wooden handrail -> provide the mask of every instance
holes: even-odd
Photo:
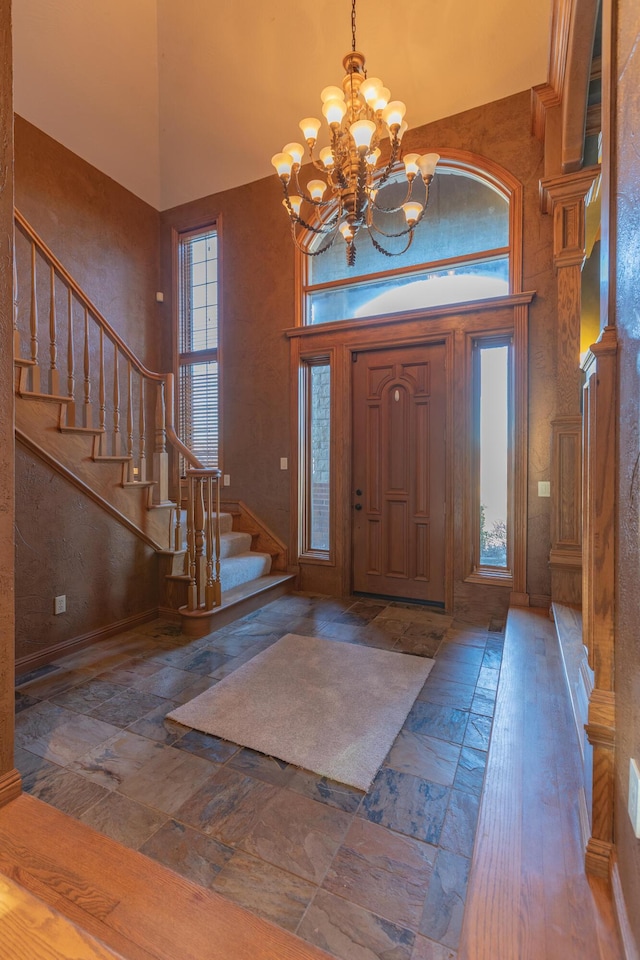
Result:
[[[83,291],[46,244],[33,229],[20,212],[14,207],[15,219],[28,237],[38,248],[47,260],[54,268],[66,285],[71,288],[78,300],[92,315],[97,322],[99,326],[103,327],[109,338],[132,364],[138,372],[147,378],[159,382],[163,380],[166,375],[148,370],[140,361],[111,326],[98,309]]]
[[[221,603],[220,570],[220,469],[206,468],[177,435],[174,420],[174,374],[152,372],[138,359],[19,211],[14,208],[15,221],[30,246],[31,283],[28,313],[30,357],[20,357],[20,332],[18,326],[18,280],[16,258],[14,254],[14,316],[16,355],[21,370],[19,391],[22,395],[56,400],[61,402],[61,429],[87,430],[95,434],[94,458],[123,462],[122,486],[148,484],[146,443],[147,423],[145,410],[155,401],[155,413],[153,423],[153,497],[156,504],[175,506],[169,499],[169,478],[167,444],[181,456],[187,466],[187,536],[186,569],[190,578],[188,609],[192,611],[209,610]],[[48,274],[46,312],[49,349],[47,378],[42,378],[39,357],[39,286],[37,280],[38,254],[46,266]],[[82,407],[81,424],[77,419],[74,329],[74,303],[79,305],[83,315],[80,336],[83,360],[83,381],[78,385]],[[97,355],[97,404],[92,400],[90,330]],[[56,307],[56,277],[66,290],[66,319],[59,319]],[[183,550],[180,501],[175,510],[174,550]],[[66,324],[66,359],[59,350],[60,336],[59,323]],[[92,408],[95,404],[99,422],[95,429]],[[68,389],[66,395],[60,396],[61,378]],[[148,395],[145,386],[152,385],[156,395]],[[138,432],[136,446],[134,433],[137,424]],[[105,340],[114,346],[106,350]],[[134,389],[134,377],[140,378]]]

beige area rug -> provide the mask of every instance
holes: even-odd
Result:
[[[346,784],[368,790],[435,661],[430,659],[325,639],[288,634],[207,691],[167,715],[179,723],[253,749]]]

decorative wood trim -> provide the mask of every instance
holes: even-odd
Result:
[[[586,198],[601,172],[600,166],[596,165],[568,174],[542,179],[540,183],[541,203],[543,211],[554,215],[554,262],[556,266],[582,265],[585,256],[584,209]]]
[[[564,90],[571,23],[576,0],[555,0],[552,10],[551,41],[547,81],[532,88],[532,131],[539,140],[544,141],[545,136],[547,112],[554,107],[560,106]]]
[[[515,439],[512,464],[513,482],[513,502],[512,521],[514,525],[513,540],[513,592],[524,596],[527,592],[528,495],[528,460],[529,406],[528,402],[529,390],[528,376],[529,372],[528,323],[529,314],[528,305],[524,304],[515,305],[514,314],[514,367],[515,387],[513,391]]]
[[[626,960],[640,960],[640,951],[634,937],[630,923],[616,855],[614,850],[611,865],[611,884],[615,911]]]
[[[604,690],[594,687],[589,698],[589,709],[587,729],[587,734],[591,728],[597,733],[599,744],[613,746],[615,742],[615,694],[613,690]]]
[[[385,327],[419,321],[430,322],[434,319],[441,318],[461,317],[470,314],[493,313],[500,310],[507,311],[517,306],[530,304],[536,294],[535,290],[496,298],[466,302],[461,304],[448,304],[401,313],[389,314],[363,320],[347,320],[307,326],[288,328],[284,332],[288,338],[311,337],[327,333],[334,336],[342,332],[360,331],[381,326]]]
[[[589,85],[591,73],[591,63],[599,4],[599,0],[575,0],[572,12],[566,62],[565,82],[562,97],[562,141],[561,164],[563,173],[569,173],[581,169],[584,156],[584,141]]]
[[[562,549],[551,549],[549,563],[551,567],[557,567],[568,568],[578,570],[582,570],[582,555],[580,550]],[[557,602],[563,602],[561,599]]]
[[[20,796],[22,789],[22,785],[21,776],[18,770],[14,768],[6,772],[0,776],[0,808]]]
[[[532,599],[529,594],[521,592],[512,592],[510,594],[510,606],[518,606],[527,607],[532,606]],[[541,604],[539,605],[543,606],[546,604]]]
[[[560,106],[561,99],[558,93],[549,82],[545,82],[532,87],[531,94],[532,130],[533,135],[542,143],[545,139],[547,114],[551,108]]]
[[[15,663],[16,674],[17,678],[23,673],[50,662],[60,657],[84,648],[118,634],[134,628],[157,618],[158,614],[158,607],[146,611],[118,621],[107,626],[96,629],[54,645],[42,651],[37,651],[17,659]]]
[[[606,879],[609,879],[611,861],[613,853],[613,844],[610,842],[598,840],[591,836],[588,841],[585,856],[585,868],[588,874]]]
[[[551,597],[547,595],[529,594],[529,605],[532,607],[547,609],[550,609],[551,605]]]
[[[602,124],[602,108],[600,103],[594,103],[587,107],[585,135],[588,137],[596,136],[600,133]]]

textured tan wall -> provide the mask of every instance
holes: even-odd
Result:
[[[244,499],[287,543],[289,534],[289,474],[279,470],[279,457],[289,455],[290,434],[289,401],[290,376],[287,345],[282,331],[294,323],[294,255],[287,220],[281,205],[281,188],[275,176],[163,212],[163,264],[166,292],[171,271],[170,228],[180,229],[221,216],[223,263],[222,273],[223,427],[223,468],[231,477],[229,496]],[[530,94],[526,92],[417,129],[406,134],[406,152],[419,142],[421,149],[450,147],[475,152],[502,164],[523,183],[525,192],[524,289],[538,291],[531,308],[530,345],[529,565],[528,588],[531,595],[549,596],[549,500],[537,498],[537,481],[550,479],[550,424],[555,402],[555,284],[551,258],[552,219],[539,213],[538,182],[542,172],[542,147],[530,134]]]
[[[618,328],[620,389],[617,555],[615,658],[616,718],[616,781],[615,839],[628,916],[640,950],[640,841],[635,838],[627,811],[629,757],[640,763],[640,593],[638,586],[640,567],[640,474],[638,467],[640,460],[640,296],[638,282],[640,271],[640,234],[638,215],[640,207],[640,158],[637,141],[640,124],[640,50],[636,41],[640,33],[640,10],[636,0],[619,0],[616,63],[613,86],[617,91],[617,109],[614,147],[617,157],[612,193],[615,200],[614,215],[617,234],[615,276],[615,320]]]
[[[289,535],[289,472],[279,470],[280,457],[290,457],[290,397],[289,348],[283,330],[294,325],[294,258],[287,219],[281,206],[281,187],[275,176],[163,212],[163,264],[166,303],[170,303],[171,253],[170,228],[181,229],[220,218],[222,261],[221,347],[223,368],[222,409],[223,426],[222,467],[231,476],[231,487],[224,490],[225,497],[242,499],[287,543]],[[165,348],[170,358],[170,325]]]
[[[155,298],[159,285],[158,214],[156,210],[25,120],[15,116],[15,204],[111,324],[150,369],[158,369],[157,336],[156,329],[160,313]]]
[[[20,493],[16,501],[16,659],[27,657],[103,627],[156,608],[158,603],[157,586],[158,580],[157,559],[154,551],[18,442],[16,446],[16,470]],[[53,597],[65,594],[67,610],[63,615],[53,616]]]
[[[13,377],[13,300],[12,296],[13,224],[13,183],[12,179],[13,133],[11,21],[11,0],[0,0],[0,408],[3,414],[0,418],[0,776],[13,769],[13,728],[14,594],[14,556],[13,547],[14,501]]]
[[[16,566],[17,658],[45,649],[157,606],[156,559],[148,548],[43,464],[22,451],[16,460],[17,506]],[[151,369],[159,369],[158,308],[154,296],[159,287],[159,213],[23,119],[16,117],[15,167],[16,205],[116,330]],[[53,596],[67,594],[68,614],[52,617]]]

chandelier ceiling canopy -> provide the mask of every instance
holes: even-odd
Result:
[[[345,72],[341,87],[328,85],[321,93],[322,112],[328,126],[330,141],[316,156],[315,150],[322,121],[312,117],[304,118],[299,125],[307,145],[308,158],[325,179],[312,179],[303,187],[298,177],[306,149],[298,142],[289,143],[271,159],[284,189],[283,203],[289,215],[294,243],[304,254],[315,256],[329,250],[340,233],[345,242],[347,262],[353,266],[356,256],[355,242],[360,230],[367,230],[374,248],[386,256],[402,255],[411,244],[416,227],[425,214],[438,154],[402,154],[401,142],[408,125],[404,119],[406,108],[402,101],[391,99],[391,94],[380,79],[367,77],[364,55],[356,50],[356,0],[351,1],[352,50],[342,59]],[[405,195],[401,202],[388,206],[382,202],[382,187],[397,179],[401,159],[404,163]],[[385,238],[407,238],[400,249],[388,249]],[[389,137],[389,152],[383,162],[380,143]],[[400,213],[405,216],[399,225],[393,215]],[[385,220],[395,224],[387,230],[383,224]]]

